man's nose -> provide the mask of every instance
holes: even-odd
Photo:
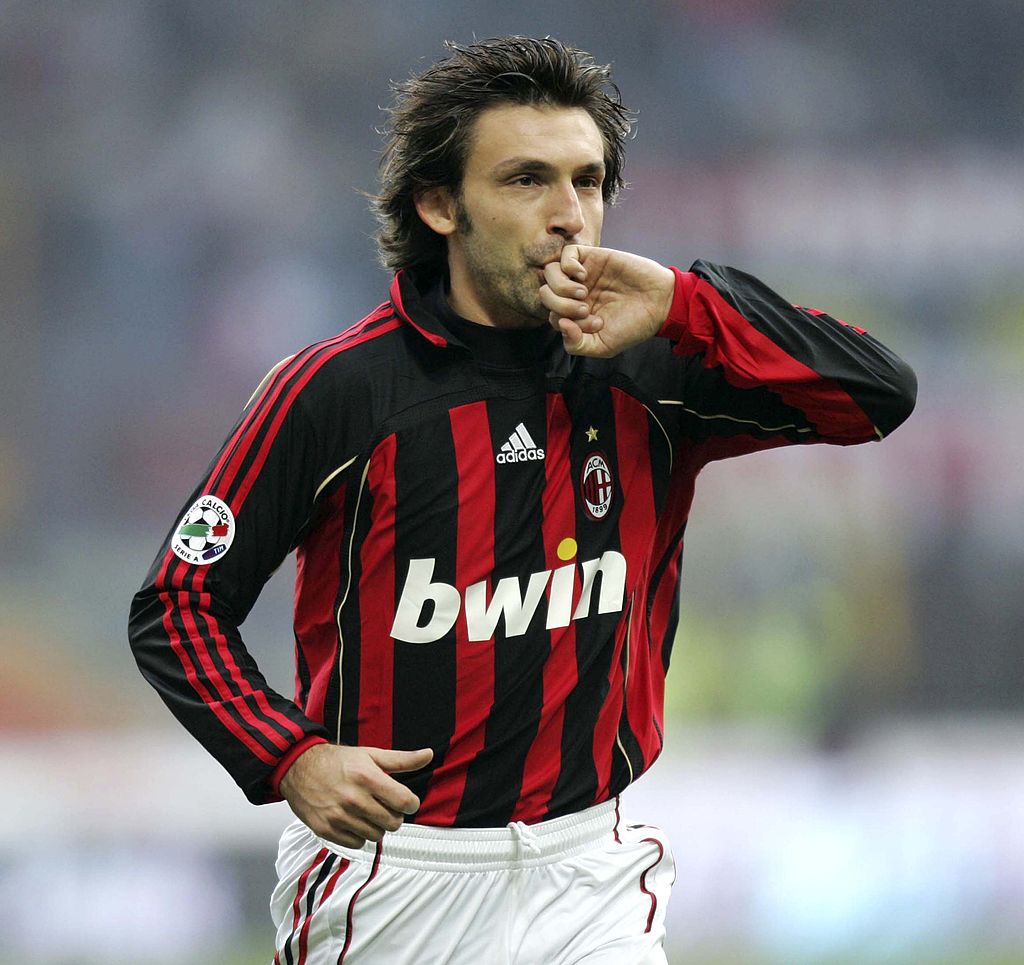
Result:
[[[549,217],[548,232],[559,235],[567,239],[572,239],[581,234],[585,226],[585,220],[579,197],[574,186],[568,185],[558,189],[553,195],[551,212]]]

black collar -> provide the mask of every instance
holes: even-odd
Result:
[[[535,368],[539,363],[550,363],[553,351],[560,348],[560,336],[546,324],[533,329],[507,330],[475,323],[460,316],[450,308],[446,291],[446,279],[435,277],[421,280],[408,270],[399,273],[392,286],[392,300],[399,314],[435,345],[453,345],[468,351],[477,361],[490,367],[513,369]]]

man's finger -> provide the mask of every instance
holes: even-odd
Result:
[[[547,285],[555,294],[564,297],[579,300],[585,299],[588,293],[587,288],[564,272],[562,266],[559,262],[551,262],[544,266],[543,271]]]
[[[559,260],[560,266],[565,275],[578,281],[582,281],[586,276],[586,270],[582,263],[582,255],[580,245],[570,244],[563,247]]]
[[[574,296],[567,297],[559,295],[546,283],[539,290],[542,305],[550,311],[555,312],[564,317],[573,318],[585,318],[590,310],[585,302]],[[574,294],[577,290],[574,285],[571,290]]]
[[[428,748],[415,751],[397,751],[375,748],[366,748],[371,760],[380,768],[379,779],[371,780],[367,785],[369,790],[379,803],[392,812],[404,815],[414,814],[420,806],[420,800],[412,791],[387,775],[416,770],[426,765],[433,758],[433,751]]]
[[[578,324],[570,319],[558,318],[557,326],[562,336],[564,349],[571,354],[578,354],[584,342],[584,336]]]
[[[430,747],[411,751],[387,749],[368,747],[367,752],[373,761],[384,771],[389,774],[406,772],[420,769],[430,762],[433,757],[433,751]]]
[[[319,830],[313,829],[320,837],[339,845],[357,850],[362,848],[367,838],[358,836],[354,833],[343,830],[338,830],[328,827],[329,828]]]
[[[348,846],[361,847],[364,841],[380,841],[386,833],[396,831],[403,823],[404,815],[397,815],[382,806],[375,800],[371,798],[361,804],[351,804],[343,808],[336,808],[319,816],[327,828],[321,835],[331,840],[337,840],[343,835],[352,835],[360,839],[358,844]]]

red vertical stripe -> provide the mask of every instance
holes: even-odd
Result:
[[[323,524],[314,530],[304,544],[299,546],[296,553],[297,567],[295,591],[294,620],[295,635],[306,665],[313,673],[303,711],[313,720],[323,722],[326,696],[337,665],[339,632],[335,616],[335,601],[342,578],[342,567],[344,528],[344,504],[347,486],[343,485],[329,497]],[[296,698],[300,690],[300,683],[296,678]]]
[[[455,625],[456,647],[456,682],[454,731],[442,766],[433,772],[418,819],[437,825],[449,826],[455,822],[460,807],[469,766],[484,745],[485,725],[494,700],[494,641],[469,642],[466,620],[461,614]],[[449,412],[458,477],[458,504],[456,582],[460,590],[471,584],[490,577],[494,564],[495,468],[486,403],[478,402],[453,409]]]
[[[534,821],[543,819],[561,769],[561,746],[566,698],[577,683],[576,629],[571,619],[568,626],[550,630],[551,651],[543,670],[543,701],[538,731],[525,760],[521,794],[511,820]],[[570,461],[571,420],[561,395],[549,394],[547,398],[547,438],[545,462],[546,484],[544,496],[542,530],[545,549],[546,567],[552,571],[567,565],[574,566],[573,610],[578,600],[582,584],[575,555],[567,560],[558,556],[558,550],[566,539],[575,539],[575,500]]]
[[[673,553],[670,563],[664,568],[659,584],[651,589],[654,595],[651,607],[651,642],[648,660],[657,666],[647,674],[650,684],[650,716],[655,721],[658,730],[654,733],[646,733],[647,740],[643,740],[643,732],[636,732],[644,754],[644,768],[648,767],[660,753],[662,746],[661,736],[664,732],[664,696],[666,667],[662,665],[663,644],[673,608],[678,596],[682,550],[681,544]],[[645,723],[648,718],[632,717],[633,721]]]
[[[651,717],[664,734],[664,668],[661,663],[664,639],[678,593],[682,547],[679,537],[687,519],[694,495],[695,478],[703,461],[699,455],[691,453],[690,457],[677,463],[667,494],[654,544],[651,560],[652,569],[658,568],[668,559],[656,586],[645,585],[646,598],[644,605],[650,604],[650,660],[659,662],[657,668],[649,673],[651,684]],[[644,766],[649,766],[661,750],[661,735],[644,725],[637,736],[644,754]],[[653,577],[653,573],[647,577],[646,583]]]
[[[394,641],[391,636],[391,626],[396,607],[395,592],[395,558],[396,483],[395,478],[396,436],[392,435],[381,442],[372,455],[362,499],[367,499],[371,490],[373,499],[369,531],[360,548],[361,573],[359,591],[360,626],[361,630],[358,729],[358,741],[363,745],[386,748],[392,747]]]
[[[616,735],[623,704],[623,682],[622,650],[627,633],[627,624],[625,619],[617,625],[615,633],[615,644],[608,676],[609,685],[607,694],[596,721],[592,746],[597,779],[596,803],[605,800],[609,794],[612,760],[615,753],[621,753],[617,747]]]

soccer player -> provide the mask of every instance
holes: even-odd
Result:
[[[912,371],[862,329],[787,302],[745,272],[699,260],[686,272],[601,245],[604,211],[622,185],[624,144],[632,123],[604,66],[555,40],[512,37],[460,47],[398,89],[380,172],[379,248],[394,277],[385,302],[339,334],[295,353],[268,374],[178,516],[131,610],[130,636],[139,667],[177,717],[229,771],[253,803],[286,799],[298,818],[282,836],[273,904],[279,963],[664,963],[664,912],[675,868],[660,830],[623,822],[617,795],[655,761],[663,744],[663,690],[675,629],[683,534],[698,472],[710,461],[794,443],[855,444],[885,437],[910,414],[916,393]],[[238,632],[266,580],[292,548],[297,552],[295,698],[270,690]]]

